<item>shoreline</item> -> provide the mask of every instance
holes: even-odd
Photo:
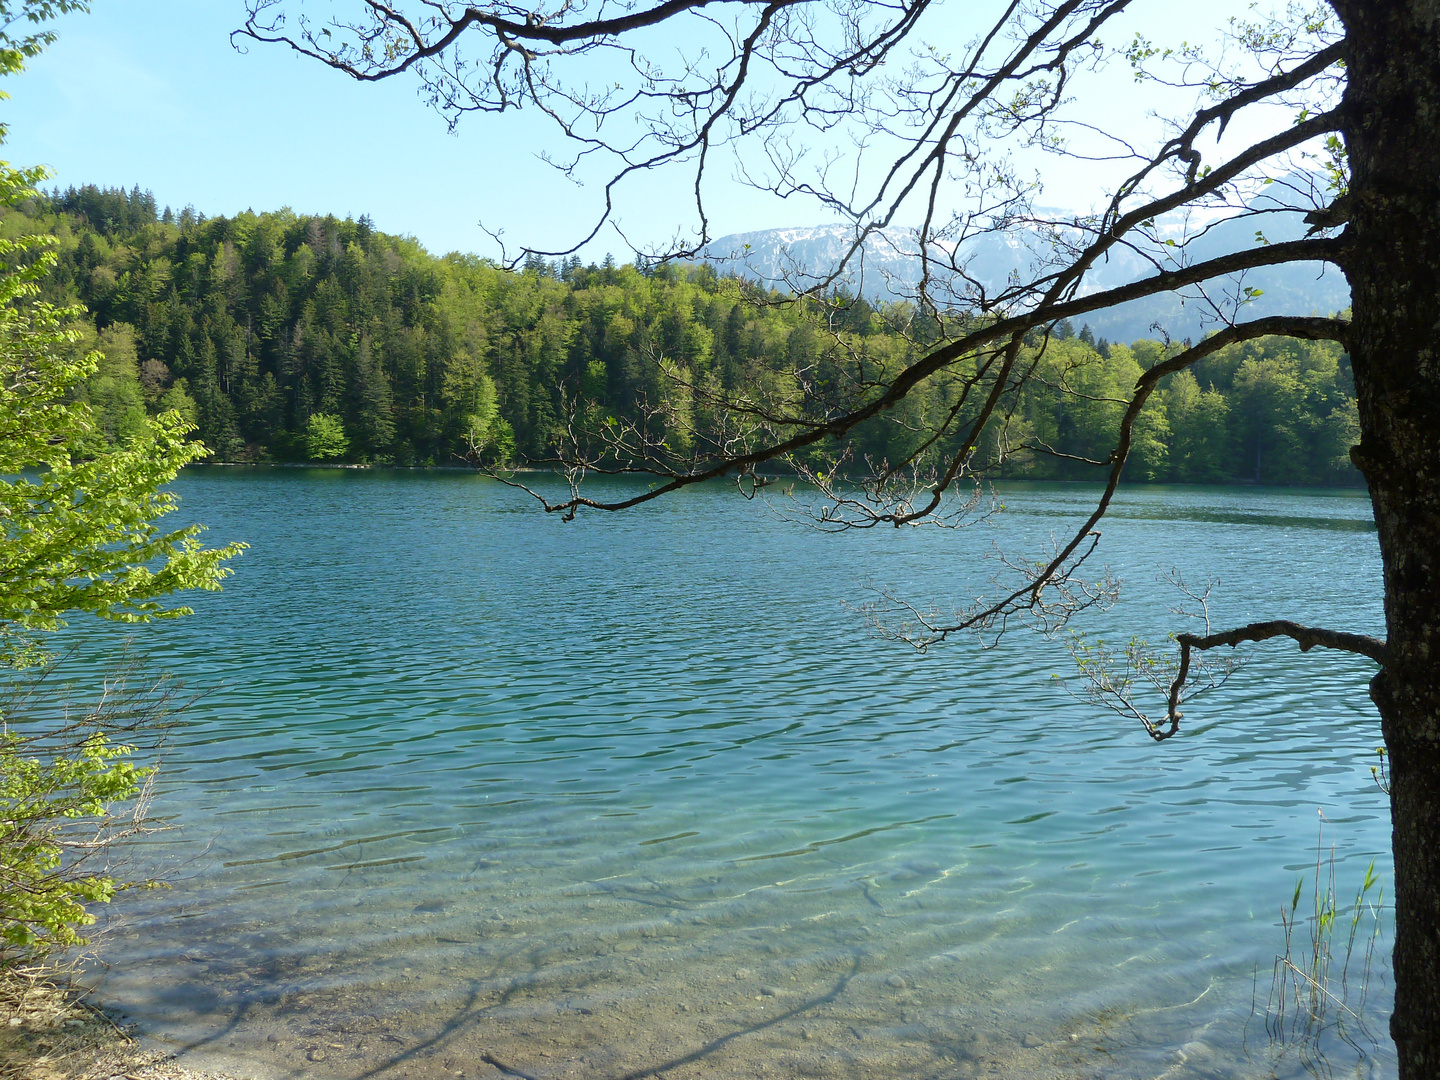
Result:
[[[321,462],[201,460],[188,465],[184,469],[219,467],[370,471],[461,472],[492,478],[490,474],[465,464],[406,465],[394,464]],[[1127,490],[1166,489],[1206,490],[1240,488],[1258,491],[1367,493],[1363,483],[1336,485],[1276,484],[1248,479],[1238,478],[1216,482],[1172,480],[1168,481],[1126,480],[1123,485]],[[1104,479],[1006,477],[985,481],[991,488],[1007,485],[1049,485],[1071,487],[1104,487]],[[517,466],[505,471],[517,475],[561,474],[555,467]],[[797,473],[777,470],[772,479],[801,482]],[[729,473],[706,482],[734,482],[735,476]],[[863,476],[846,476],[847,481],[863,482]],[[657,477],[661,474],[633,473],[634,477]],[[597,478],[611,475],[596,473]]]
[[[89,992],[63,980],[60,973],[9,971],[0,972],[0,1080],[236,1080],[240,1078],[209,1071],[198,1071],[180,1063],[174,1053],[145,1047],[135,1033],[134,1025],[122,1025],[102,1009],[86,1001]]]

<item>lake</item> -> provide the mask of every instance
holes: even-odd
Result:
[[[1319,1046],[1274,1047],[1263,1023],[1284,910],[1323,843],[1345,905],[1370,862],[1390,882],[1388,806],[1369,774],[1380,726],[1364,689],[1372,666],[1358,657],[1267,644],[1223,688],[1188,704],[1183,734],[1157,746],[1135,724],[1077,699],[1064,645],[1018,629],[987,650],[960,638],[923,653],[873,636],[855,607],[884,587],[921,606],[965,601],[998,567],[987,551],[1030,554],[1083,518],[1099,489],[1074,485],[1007,485],[1003,512],[973,529],[818,533],[720,484],[617,515],[587,514],[566,525],[497,482],[463,473],[203,468],[182,475],[180,518],[208,523],[210,542],[249,541],[223,594],[199,596],[194,617],[138,630],[153,667],[208,693],[187,708],[169,741],[156,809],[177,828],[153,837],[138,858],[173,887],[125,898],[106,914],[99,996],[192,1063],[263,1077],[582,1077],[1090,1078],[1393,1075],[1392,1048],[1353,1034],[1365,1057],[1330,1031]],[[1103,527],[1101,554],[1125,581],[1121,605],[1080,625],[1111,641],[1188,629],[1159,573],[1178,565],[1192,583],[1213,579],[1216,626],[1275,616],[1372,634],[1382,627],[1379,557],[1368,503],[1360,492],[1140,487],[1122,493]],[[100,669],[127,631],[75,622],[73,671]],[[1390,1004],[1388,916],[1365,1014],[1383,1034]]]

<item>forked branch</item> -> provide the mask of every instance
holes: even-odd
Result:
[[[1180,648],[1179,668],[1170,689],[1165,725],[1146,725],[1150,735],[1159,742],[1177,733],[1182,715],[1180,708],[1184,686],[1190,670],[1192,651],[1205,651],[1223,646],[1234,647],[1243,643],[1263,641],[1278,637],[1288,637],[1297,642],[1303,653],[1317,647],[1349,652],[1367,657],[1383,667],[1386,662],[1387,643],[1371,636],[1307,626],[1286,620],[1269,620],[1222,632],[1203,635],[1179,634],[1175,639]]]
[[[1212,630],[1208,599],[1216,581],[1198,591],[1187,584],[1176,569],[1162,576],[1185,596],[1187,602],[1170,610],[1175,614],[1201,621],[1205,630],[1171,635],[1179,647],[1178,657],[1160,654],[1141,639],[1133,638],[1120,649],[1073,634],[1068,647],[1086,683],[1080,697],[1141,723],[1149,736],[1157,742],[1169,739],[1179,731],[1183,701],[1223,685],[1240,665],[1240,660],[1230,656],[1215,664],[1202,656],[1210,650],[1286,637],[1297,642],[1303,652],[1319,647],[1355,653],[1384,666],[1388,651],[1384,641],[1370,636],[1303,625],[1289,620],[1267,620],[1219,632]],[[1164,693],[1165,713],[1158,722],[1145,712],[1136,690]]]
[[[1134,426],[1151,395],[1164,377],[1181,371],[1222,348],[1242,341],[1276,335],[1316,340],[1345,341],[1350,327],[1344,321],[1326,318],[1274,316],[1231,326],[1146,371],[1140,378],[1121,422],[1117,442],[1107,461],[1110,469],[1107,484],[1092,512],[1063,545],[1058,544],[1045,560],[1026,566],[1019,585],[996,601],[980,601],[946,621],[921,613],[908,604],[899,604],[920,628],[919,634],[907,630],[892,634],[922,649],[955,633],[985,631],[1013,616],[1043,615],[1042,624],[1048,632],[1062,627],[1075,612],[1104,602],[1113,591],[1105,574],[1100,587],[1088,587],[1071,579],[1093,551],[1098,537],[1097,526],[1108,510],[1121,481],[1131,451]],[[1045,593],[1058,590],[1060,602],[1048,601]],[[1146,719],[1146,727],[1154,737],[1158,728]],[[1144,718],[1138,711],[1129,706],[1122,711]],[[1180,678],[1172,693],[1172,703],[1184,678]],[[896,603],[894,596],[885,595],[887,602]],[[1006,559],[1006,566],[1019,567]]]

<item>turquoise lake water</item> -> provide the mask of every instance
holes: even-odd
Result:
[[[99,996],[191,1061],[268,1077],[927,1077],[1106,1078],[1393,1075],[1389,1046],[1359,1039],[1365,1058],[1336,1039],[1276,1056],[1262,1022],[1284,907],[1314,862],[1322,812],[1341,893],[1352,893],[1370,860],[1389,882],[1388,809],[1368,770],[1380,736],[1361,658],[1266,645],[1221,689],[1188,705],[1183,735],[1156,746],[1133,724],[1077,700],[1051,677],[1073,669],[1061,644],[1018,630],[985,651],[962,639],[923,653],[875,638],[852,607],[886,586],[921,606],[967,599],[995,569],[991,547],[1029,554],[1085,516],[1097,489],[1070,485],[1005,487],[1005,512],[976,529],[818,534],[720,486],[564,525],[512,490],[471,474],[216,468],[184,474],[180,517],[209,524],[211,542],[249,541],[223,594],[198,598],[194,617],[137,633],[154,666],[208,694],[188,708],[168,748],[156,810],[179,827],[150,841],[140,858],[174,887],[124,900],[107,917]],[[1358,493],[1150,487],[1123,493],[1103,527],[1102,554],[1127,583],[1119,607],[1082,625],[1114,639],[1186,629],[1157,573],[1179,565],[1192,582],[1214,577],[1217,624],[1277,616],[1369,633],[1380,630],[1380,569],[1368,502]],[[113,656],[124,630],[76,624],[77,668]],[[1384,961],[1372,971],[1367,1017],[1383,1033],[1391,991]]]

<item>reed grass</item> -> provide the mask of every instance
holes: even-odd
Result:
[[[1327,1079],[1345,1076],[1372,1077],[1384,1027],[1374,1015],[1373,990],[1382,977],[1376,957],[1383,934],[1384,886],[1371,860],[1350,902],[1342,908],[1337,884],[1336,845],[1325,843],[1325,819],[1322,812],[1313,875],[1301,876],[1287,905],[1282,905],[1283,947],[1274,959],[1270,989],[1265,1008],[1264,1023],[1274,1064],[1290,1059],[1309,1075]]]

